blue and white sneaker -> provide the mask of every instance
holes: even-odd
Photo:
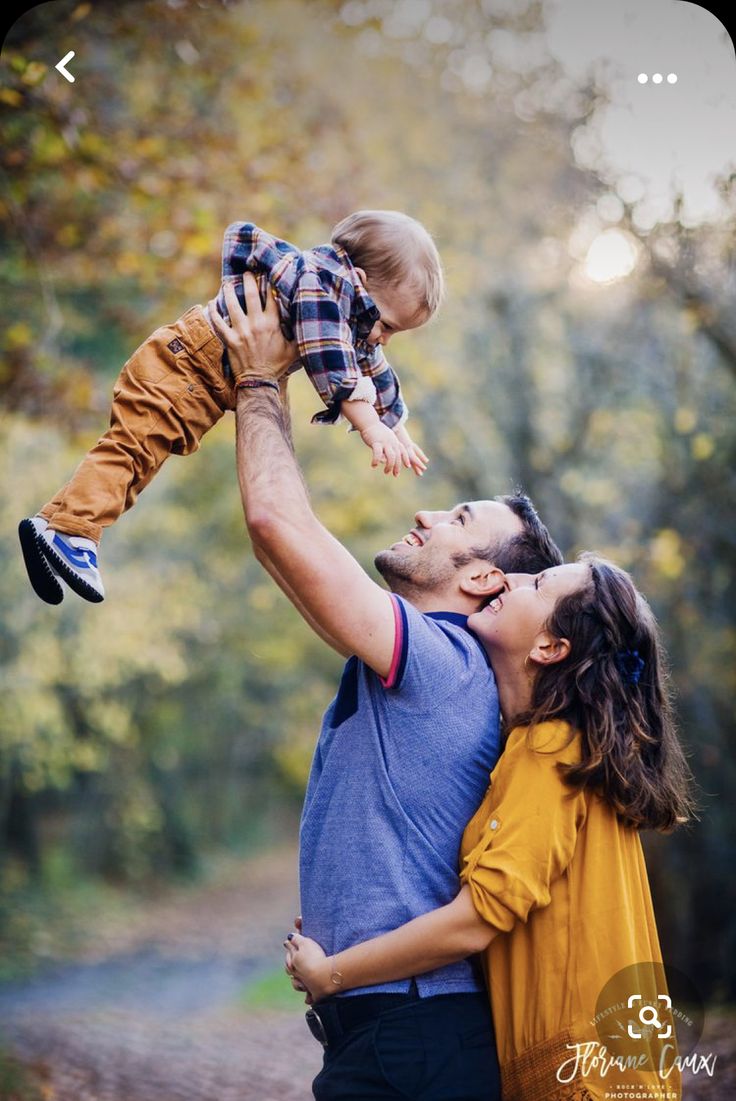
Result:
[[[50,604],[57,605],[63,600],[64,592],[56,571],[45,555],[43,534],[49,525],[42,516],[35,516],[21,521],[19,525],[19,536],[24,559],[29,579],[34,590],[41,599]]]
[[[97,545],[92,539],[60,533],[48,526],[41,534],[41,548],[49,564],[74,592],[90,602],[98,603],[104,601],[105,591],[97,563]]]

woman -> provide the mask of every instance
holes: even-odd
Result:
[[[287,968],[296,987],[307,990],[318,1014],[320,1000],[355,987],[412,976],[482,951],[494,1019],[505,1101],[578,1101],[610,1097],[612,1089],[656,1086],[668,1098],[680,1097],[674,1042],[637,1021],[638,1005],[664,1006],[660,951],[639,835],[641,828],[669,831],[690,815],[689,773],[674,731],[654,617],[626,573],[599,558],[585,554],[578,563],[552,568],[534,577],[509,576],[509,589],[467,621],[486,649],[496,676],[507,740],[483,802],[465,830],[461,854],[461,891],[453,902],[385,935],[327,958],[317,944],[297,933],[287,943]],[[636,1027],[626,1036],[610,1032],[613,1008],[598,1004],[599,997],[616,974],[637,975],[629,1016]],[[672,1019],[661,1009],[657,1018],[663,1035]]]

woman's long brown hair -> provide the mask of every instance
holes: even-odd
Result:
[[[676,733],[659,632],[652,611],[625,571],[598,557],[586,554],[579,559],[590,566],[590,584],[558,601],[545,627],[555,638],[570,640],[570,653],[561,662],[540,668],[533,683],[531,708],[514,723],[531,725],[554,718],[565,719],[581,734],[582,756],[580,763],[560,766],[569,785],[598,791],[628,826],[669,831],[695,813],[690,788],[692,777]]]

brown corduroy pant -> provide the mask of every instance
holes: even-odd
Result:
[[[222,370],[223,345],[209,324],[201,307],[194,306],[172,325],[158,328],[135,352],[123,368],[114,387],[109,429],[86,455],[68,483],[39,511],[52,528],[62,533],[87,537],[99,543],[103,529],[115,522],[123,512],[130,508],[170,454],[187,455],[197,450],[204,434],[229,410],[235,409],[236,390]]]

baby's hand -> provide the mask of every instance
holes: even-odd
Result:
[[[384,474],[392,473],[396,477],[401,471],[402,465],[407,467],[411,465],[409,453],[407,449],[395,432],[380,422],[360,431],[361,440],[372,450],[372,459],[371,466],[376,467],[384,463]]]
[[[393,430],[397,438],[408,454],[409,461],[407,465],[409,465],[417,476],[421,476],[425,471],[429,462],[428,458],[418,445],[413,441],[406,430],[403,424],[398,426]]]

